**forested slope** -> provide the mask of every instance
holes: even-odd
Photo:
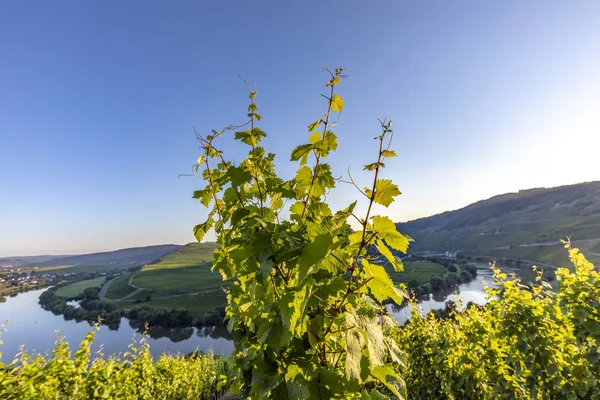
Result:
[[[594,261],[599,257],[592,252],[600,238],[600,181],[551,188],[539,188],[504,194],[474,203],[458,210],[446,212],[429,217],[397,224],[398,230],[406,233],[416,240],[411,245],[410,252],[435,251],[460,251],[475,254],[549,261],[558,254],[562,257],[556,263],[563,263],[567,261],[557,241],[568,236],[584,250],[593,249],[589,254],[590,260]]]

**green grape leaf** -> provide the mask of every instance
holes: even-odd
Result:
[[[363,170],[373,171],[377,168],[378,164],[378,163],[375,162],[375,163],[368,164],[364,166]]]
[[[357,232],[353,232],[349,237],[350,245],[353,246],[357,246],[361,244],[361,241],[363,236],[363,232],[361,231],[355,231]]]
[[[374,163],[368,164],[364,166],[363,170],[373,171],[377,169],[377,167],[384,168],[385,166],[385,164],[381,162],[376,162]]]
[[[353,378],[356,379],[360,379],[361,373],[361,365],[362,351],[366,344],[364,332],[359,328],[354,328],[346,332],[345,336],[346,344],[346,349],[345,370],[347,379]]]
[[[396,250],[406,253],[411,239],[409,237],[398,232],[395,225],[388,217],[382,216],[375,216],[372,218],[373,224],[372,228],[376,233],[377,237],[385,240],[386,244]]]
[[[272,193],[271,196],[270,203],[270,208],[275,211],[278,210],[283,206],[282,193]]]
[[[335,94],[332,99],[331,102],[331,108],[333,111],[342,112],[342,110],[344,106],[344,101],[339,95]]]
[[[296,364],[290,364],[287,368],[287,370],[285,374],[285,380],[288,381],[293,380],[297,377],[295,376],[301,375],[302,377],[302,372],[303,372],[302,368]]]
[[[235,188],[230,186],[224,191],[223,196],[223,200],[226,204],[237,203],[238,199],[237,194]]]
[[[290,160],[293,161],[300,161],[300,165],[304,165],[308,162],[308,158],[310,154],[310,153],[313,149],[313,145],[311,144],[304,144],[299,146],[298,146],[292,151]]]
[[[193,232],[195,237],[198,242],[201,242],[206,233],[214,226],[214,222],[215,222],[213,218],[214,212],[211,212],[205,222],[194,227]]]
[[[243,185],[245,183],[249,182],[252,178],[250,173],[242,168],[238,167],[232,167],[227,170],[232,185],[237,186]]]
[[[365,400],[389,400],[389,396],[387,396],[383,394],[376,389],[373,389],[369,394],[363,393],[363,397],[361,397]]]
[[[387,377],[389,376],[396,379],[397,381],[401,381],[400,377],[389,364],[384,366],[380,366],[375,368],[371,370],[371,375],[378,380],[383,384],[396,396],[401,399],[405,399],[405,396],[402,396],[398,390],[398,388],[387,381]]]
[[[310,297],[310,285],[304,285],[302,288],[294,293],[293,301],[291,305],[292,312],[289,320],[290,330],[293,335],[297,334],[301,334],[304,332],[299,325],[301,324],[309,297]]]
[[[312,171],[308,166],[304,166],[297,170],[296,177],[295,175],[296,188],[300,193],[304,193],[308,189],[311,184],[313,180],[313,176]]]
[[[309,342],[312,347],[316,348],[320,342],[321,339],[320,336],[322,332],[324,323],[324,315],[318,315],[312,319],[309,324],[308,333]]]
[[[396,364],[398,368],[406,368],[406,356],[400,349],[397,344],[395,340],[389,337],[385,337],[385,343],[388,349],[392,362]]]
[[[270,248],[263,248],[259,253],[257,257],[257,261],[259,264],[259,271],[262,278],[262,284],[266,284],[271,271],[275,265],[271,258],[274,254]]]
[[[310,143],[314,145],[314,144],[318,143],[321,139],[321,133],[317,131],[316,131],[312,133],[309,138]]]
[[[316,264],[324,258],[328,254],[333,242],[333,237],[329,234],[321,234],[305,246],[298,260],[297,266],[298,270],[299,282],[303,282],[307,277],[315,268]]]
[[[319,397],[324,399],[333,398],[340,393],[344,391],[343,377],[334,371],[326,369],[321,369],[318,376],[319,380],[319,384],[323,390],[323,395]]]
[[[276,350],[277,350],[290,343],[291,338],[291,334],[290,330],[283,326],[282,323],[277,320],[277,322],[272,323],[269,331],[269,335],[266,343]]]
[[[310,398],[310,393],[308,387],[304,385],[301,386],[294,382],[290,382],[286,384],[288,395],[290,400],[302,400]]]
[[[310,195],[315,197],[324,195],[328,189],[335,187],[335,181],[332,175],[329,164],[321,163],[315,167],[315,172],[314,170],[315,177]]]
[[[395,197],[401,194],[397,186],[391,180],[387,179],[377,179],[375,186],[375,196],[373,200],[376,203],[383,205],[387,207],[393,202]]]
[[[194,199],[200,199],[201,204],[203,204],[207,208],[210,203],[212,199],[212,191],[207,187],[206,189],[194,191],[193,196]]]
[[[248,145],[255,145],[257,144],[249,129],[244,130],[246,131],[240,132],[235,132],[234,139],[239,140]]]
[[[309,125],[308,126],[308,131],[311,132],[313,131],[321,124],[322,120],[321,118]]]
[[[383,240],[377,240],[376,243],[376,247],[379,252],[386,258],[396,271],[403,271],[402,264],[397,262],[396,259],[389,249],[385,244]]]
[[[301,216],[304,210],[304,203],[300,201],[296,201],[290,208],[290,212],[298,216]]]
[[[386,353],[386,348],[384,340],[383,332],[379,324],[379,321],[376,315],[372,314],[357,314],[355,309],[350,309],[345,315],[345,320],[348,327],[359,327],[366,335],[370,364],[373,366],[380,366],[384,364]]]
[[[395,290],[394,285],[389,276],[383,267],[369,263],[366,259],[362,258],[361,264],[365,273],[367,278],[370,278],[366,285],[370,290],[374,297],[381,303],[385,300],[390,299],[394,300],[398,304],[402,304],[402,299],[397,290]]]
[[[333,151],[337,150],[338,144],[337,140],[337,136],[332,132],[331,131],[327,131],[327,133],[324,138],[323,141],[323,146],[322,150],[326,152],[327,155],[329,151]]]
[[[388,158],[397,156],[398,155],[394,152],[396,151],[388,150],[383,150],[381,154],[384,157]]]
[[[271,324],[267,322],[265,322],[259,326],[257,333],[257,336],[260,342],[264,344],[268,339],[269,334],[271,330]]]

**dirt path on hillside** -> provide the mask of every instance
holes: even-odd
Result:
[[[103,286],[98,294],[98,299],[102,301],[114,302],[118,302],[123,301],[129,298],[134,296],[144,290],[143,288],[140,288],[132,284],[132,280],[137,273],[137,272],[131,276],[129,280],[128,285],[136,289],[132,292],[118,299],[110,299],[106,297],[106,293],[109,288],[111,283],[116,279],[121,277],[123,275],[120,275],[106,282]]]
[[[136,289],[143,290],[145,289],[143,288],[141,288],[133,284],[133,281],[134,277],[141,271],[136,271],[130,278],[128,282],[128,285]]]
[[[133,279],[137,275],[139,271],[137,271],[129,278],[128,285],[136,290],[118,299],[113,300],[118,302],[125,301],[130,298],[138,294],[144,290],[144,288],[137,287],[137,286],[132,283]]]
[[[98,296],[99,300],[104,301],[113,301],[111,300],[106,298],[105,295],[112,281],[118,277],[116,277],[106,282],[105,283],[98,294]]]
[[[119,301],[117,302],[124,301],[128,301],[126,300],[138,294],[144,290],[145,289],[140,288],[136,288],[135,290],[127,295],[113,301]]]
[[[128,285],[135,289],[134,291],[118,299],[108,299],[105,295],[112,281],[120,277],[116,277],[105,283],[98,295],[98,297],[101,301],[118,302],[130,302],[135,300],[128,300],[141,292],[146,289],[137,286],[132,283],[134,278],[138,273],[140,271],[137,271],[129,278]],[[222,290],[221,288],[211,288],[207,289],[179,294],[156,297],[152,297],[152,299],[159,299],[172,298],[210,293]]]

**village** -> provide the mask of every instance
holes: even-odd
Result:
[[[62,281],[69,281],[82,279],[81,273],[67,272],[61,272],[59,270],[44,272],[38,272],[37,267],[19,268],[11,268],[8,267],[0,269],[0,302],[4,297],[31,290],[39,289],[50,286]]]

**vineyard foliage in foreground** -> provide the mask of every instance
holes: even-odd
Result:
[[[378,398],[386,394],[405,397],[404,386],[399,374],[403,369],[404,361],[398,346],[388,333],[394,323],[383,303],[389,299],[401,304],[404,295],[400,288],[395,286],[383,267],[374,263],[367,250],[373,246],[399,271],[403,267],[392,254],[392,250],[406,252],[410,239],[397,231],[389,217],[373,214],[373,204],[388,207],[401,192],[391,180],[380,178],[387,159],[396,155],[390,148],[392,131],[391,122],[381,121],[374,162],[363,167],[374,176],[369,186],[359,190],[366,204],[366,214],[358,216],[354,211],[357,201],[334,213],[325,198],[337,182],[326,158],[338,148],[337,136],[332,130],[339,120],[345,102],[335,91],[344,75],[341,68],[328,72],[325,112],[308,126],[309,141],[292,150],[291,161],[300,163],[295,177],[286,181],[276,174],[274,163],[275,155],[266,151],[261,142],[266,135],[258,126],[261,116],[257,113],[256,90],[249,89],[248,123],[213,132],[205,137],[198,135],[203,152],[195,166],[207,185],[193,194],[210,210],[206,222],[195,227],[195,235],[199,242],[210,228],[215,230],[220,247],[215,251],[214,268],[220,272],[224,280],[232,280],[226,313],[229,328],[235,335],[236,349],[232,356],[237,374],[232,390],[252,398],[294,399],[355,397],[363,395]],[[233,130],[235,139],[248,147],[248,158],[236,164],[226,158],[224,142]],[[348,236],[348,221],[352,217],[361,228]]]
[[[395,337],[407,358],[407,368],[401,372],[410,398],[428,399],[557,399],[600,398],[599,376],[600,366],[598,347],[600,336],[600,275],[578,250],[566,243],[574,269],[561,268],[556,272],[560,287],[553,289],[540,279],[534,286],[527,286],[495,269],[495,277],[501,285],[499,289],[488,289],[489,296],[499,296],[484,307],[472,307],[445,320],[437,320],[431,314],[423,318],[416,313],[405,327],[395,329]]]
[[[47,358],[39,354],[35,356],[22,352],[9,364],[3,364],[0,360],[0,399],[121,399],[125,400],[138,399],[148,400],[161,399],[196,399],[203,398],[220,390],[226,382],[225,361],[221,358],[216,358],[211,354],[196,354],[186,357],[179,355],[162,355],[157,359],[152,359],[146,337],[130,345],[130,350],[121,357],[113,355],[107,357],[99,352],[93,358],[91,354],[91,347],[96,331],[92,331],[88,334],[74,354],[60,337],[51,355]]]
[[[600,338],[600,274],[576,249],[568,249],[575,268],[558,270],[561,291],[557,292],[541,281],[533,287],[524,285],[496,270],[496,277],[501,283],[501,289],[490,289],[489,295],[499,297],[482,307],[473,306],[444,320],[435,319],[432,314],[422,317],[416,313],[406,326],[391,330],[404,357],[405,367],[397,372],[406,383],[407,398],[429,400],[448,399],[591,399],[600,397],[598,382],[599,371],[598,342]],[[51,357],[31,356],[23,353],[10,365],[0,364],[0,399],[106,398],[117,399],[196,399],[235,383],[235,378],[225,382],[224,360],[209,355],[189,358],[164,355],[153,361],[144,340],[121,359],[115,357],[90,359],[90,345],[94,335],[92,331],[73,356],[64,343],[59,341]],[[347,393],[346,398],[361,397],[361,392]]]
[[[542,281],[533,287],[524,285],[496,270],[496,277],[502,284],[500,289],[490,289],[489,295],[499,297],[482,307],[473,306],[444,320],[435,319],[432,314],[422,317],[416,312],[408,325],[391,330],[403,355],[405,367],[397,372],[406,383],[407,399],[591,399],[600,397],[598,386],[599,369],[598,344],[600,337],[600,274],[576,249],[568,249],[575,268],[558,270],[561,291],[555,292]],[[226,382],[225,361],[210,354],[187,358],[163,355],[153,362],[144,339],[120,359],[116,357],[90,359],[90,346],[94,336],[92,331],[75,353],[71,353],[64,342],[59,341],[51,357],[33,356],[23,353],[11,365],[0,364],[0,399],[108,398],[113,399],[198,399],[236,382],[235,378]],[[347,393],[347,398],[361,397],[361,392]]]

